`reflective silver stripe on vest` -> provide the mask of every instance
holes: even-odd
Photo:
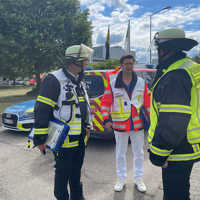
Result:
[[[113,122],[113,127],[116,128],[120,128],[125,129],[127,127],[125,125],[121,125],[115,124]]]
[[[109,113],[103,113],[102,116],[103,117],[109,116]]]
[[[104,94],[111,94],[111,91],[109,90],[105,90]]]
[[[102,105],[101,110],[111,111],[110,110],[110,108],[103,106]]]
[[[134,124],[134,128],[139,128],[143,126],[143,124],[141,123],[137,123],[139,124]]]
[[[141,119],[137,116],[138,117],[133,117],[133,121],[137,121]]]
[[[186,68],[190,66],[196,64],[191,61],[188,61],[184,63],[178,68]],[[197,102],[199,102],[199,91],[197,88]],[[198,121],[200,124],[200,119],[198,111],[198,108],[197,111],[197,115]]]

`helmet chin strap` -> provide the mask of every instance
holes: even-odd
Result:
[[[77,74],[79,74],[78,78],[78,82],[79,84],[81,80],[82,81],[84,77],[84,68],[83,61],[80,61],[81,64],[80,65],[76,63],[75,65],[79,67],[81,70],[82,71]]]

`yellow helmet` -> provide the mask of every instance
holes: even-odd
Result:
[[[67,60],[78,61],[82,61],[88,59],[92,56],[93,52],[93,51],[94,50],[89,47],[83,44],[79,45],[74,45],[67,48],[65,52],[65,57]]]

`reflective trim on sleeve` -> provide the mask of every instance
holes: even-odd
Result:
[[[194,152],[200,152],[200,149],[199,144],[196,144],[192,145]]]
[[[87,144],[88,139],[87,134],[84,139],[84,142],[86,146]]]
[[[38,96],[37,99],[37,101],[47,104],[53,107],[55,107],[56,104],[57,103],[52,100],[46,97],[40,96]]]
[[[151,152],[157,155],[165,157],[170,155],[173,150],[160,149],[156,147],[151,144],[150,147]]]
[[[48,134],[48,128],[46,128],[38,129],[34,128],[34,134],[37,135],[43,135]]]
[[[178,154],[174,155],[170,155],[167,160],[170,161],[182,161],[195,160],[200,158],[200,152],[199,151],[194,153],[188,154],[184,154],[180,155]]]
[[[148,132],[148,142],[151,142],[153,138]]]
[[[191,106],[180,105],[172,104],[162,104],[161,103],[159,112],[176,112],[181,113],[192,114]]]
[[[192,144],[197,143],[199,143],[200,139],[200,127],[196,127],[198,128],[188,129],[187,132],[187,137],[189,144],[191,141]]]

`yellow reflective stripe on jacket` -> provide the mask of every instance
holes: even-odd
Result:
[[[80,135],[81,133],[81,121],[75,121],[75,118],[73,118],[68,124],[70,128],[69,133],[67,134],[72,135]]]
[[[160,107],[159,112],[176,112],[181,113],[192,114],[191,106],[182,105],[174,104],[161,104]]]
[[[113,112],[112,111],[111,116],[114,121],[124,121],[130,117],[130,113],[125,113],[117,112]]]
[[[85,98],[83,96],[79,96],[81,97],[78,97],[79,102],[85,102]]]
[[[148,131],[148,136],[147,140],[148,138],[148,143],[151,143],[152,140],[154,135],[155,130],[153,129],[152,129],[151,125]]]
[[[187,132],[187,138],[189,143],[193,144],[193,141],[199,141],[200,139],[200,127],[196,127],[198,128],[188,129]],[[191,136],[192,134],[192,138]]]
[[[37,99],[37,101],[47,104],[53,107],[55,107],[56,104],[57,103],[52,100],[46,97],[40,96],[38,96]]]
[[[75,147],[79,145],[79,141],[78,140],[71,142],[69,140],[69,136],[67,136],[62,146],[62,148],[70,148]]]
[[[48,134],[48,128],[42,128],[40,129],[34,128],[34,134],[37,135],[43,135]]]
[[[160,149],[156,147],[151,144],[150,147],[151,152],[157,155],[162,156],[169,156],[173,150],[168,150]]]
[[[200,149],[199,144],[196,144],[192,145],[192,147],[195,153],[196,152],[200,152]]]
[[[87,134],[84,139],[85,146],[86,144],[87,146],[88,139]]]
[[[200,151],[197,152],[189,154],[183,154],[179,155],[179,154],[170,155],[167,160],[170,161],[182,161],[195,160],[200,158]]]

